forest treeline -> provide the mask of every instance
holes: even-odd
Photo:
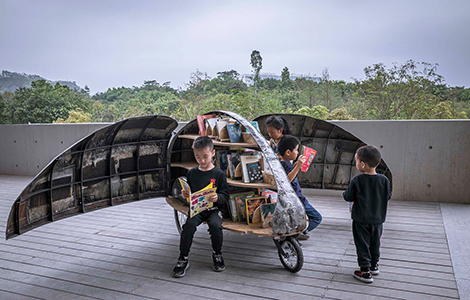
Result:
[[[320,80],[312,78],[301,78],[292,81],[287,67],[282,70],[282,80],[270,79],[261,79],[262,59],[258,51],[253,51],[251,58],[253,84],[247,85],[241,80],[238,72],[234,70],[218,72],[216,78],[211,78],[205,73],[198,71],[192,74],[191,79],[184,89],[176,89],[171,87],[169,82],[159,83],[154,80],[145,81],[142,86],[110,88],[105,92],[91,96],[88,89],[72,89],[58,83],[54,85],[43,79],[32,82],[31,87],[22,87],[13,92],[7,91],[0,94],[0,123],[6,124],[23,123],[41,123],[114,122],[128,117],[158,114],[168,115],[180,121],[193,120],[196,115],[213,110],[227,110],[235,112],[249,119],[268,113],[296,113],[329,120],[347,120],[351,119],[366,120],[431,119],[466,119],[470,114],[470,89],[463,87],[453,87],[446,85],[443,77],[437,73],[437,65],[416,62],[412,60],[388,68],[382,63],[375,64],[364,69],[364,79],[351,82],[331,79],[327,69],[323,70]]]

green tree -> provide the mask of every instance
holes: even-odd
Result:
[[[348,113],[346,109],[344,108],[338,108],[333,110],[328,114],[327,119],[328,120],[354,120],[357,118],[354,118],[350,115]]]
[[[294,113],[313,117],[319,119],[327,120],[325,119],[327,119],[329,115],[329,111],[326,107],[319,105],[312,107],[303,107],[296,111]]]
[[[328,69],[326,67],[322,72],[322,76],[320,81],[322,88],[322,97],[324,105],[329,109],[333,109],[333,101],[331,93],[331,80]]]
[[[412,60],[408,60],[405,64],[401,65],[394,64],[393,67],[387,70],[383,64],[376,64],[365,69],[366,80],[362,81],[356,81],[357,88],[356,101],[364,101],[367,116],[368,118],[377,119],[412,119],[427,118],[434,107],[441,102],[438,93],[438,87],[443,81],[443,77],[436,72],[437,65],[432,65],[428,63],[417,63]],[[422,70],[418,69],[421,64]]]
[[[69,116],[65,121],[63,118],[59,118],[55,121],[52,123],[90,123],[92,119],[92,115],[93,114],[84,112],[82,109],[78,108],[77,110],[73,110],[69,112]]]
[[[290,73],[288,68],[286,67],[284,67],[281,73],[281,87],[284,89],[292,89],[294,86],[294,81],[290,79]]]
[[[253,50],[251,54],[251,65],[253,69],[252,71],[254,75],[253,79],[255,87],[256,85],[257,87],[260,80],[260,76],[259,75],[262,68],[262,58],[259,51],[255,50]]]
[[[240,74],[234,70],[229,71],[217,72],[218,77],[206,82],[204,89],[205,92],[212,95],[220,93],[225,94],[232,94],[237,93],[241,91],[245,91],[247,88],[246,84],[238,78]]]
[[[79,108],[86,112],[89,110],[89,101],[81,95],[80,91],[70,89],[69,87],[57,84],[53,86],[44,80],[33,81],[31,88],[19,88],[15,93],[12,100],[7,107],[7,113],[11,123],[51,123],[59,118],[67,118],[70,111]]]

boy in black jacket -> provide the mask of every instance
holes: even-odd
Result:
[[[176,278],[183,277],[189,265],[188,257],[194,234],[201,223],[205,221],[208,225],[213,251],[212,256],[214,265],[213,270],[217,272],[225,271],[225,266],[221,251],[223,239],[222,224],[223,214],[227,215],[227,209],[226,205],[229,197],[227,181],[225,173],[219,168],[214,166],[212,162],[215,152],[212,140],[206,136],[201,136],[196,139],[193,144],[193,150],[198,166],[188,171],[187,176],[188,183],[192,191],[198,191],[212,183],[213,187],[217,187],[216,195],[207,200],[214,203],[213,207],[198,214],[187,220],[183,227],[180,240],[180,255],[176,265],[173,270],[172,276]],[[189,198],[189,193],[183,190],[182,194],[184,198]]]
[[[353,203],[351,218],[352,218],[353,235],[360,269],[354,272],[353,277],[365,283],[373,283],[372,275],[379,275],[378,263],[380,255],[380,240],[386,215],[388,201],[391,197],[390,186],[390,182],[384,175],[376,173],[376,168],[381,160],[381,155],[378,149],[373,146],[362,146],[356,152],[355,157],[356,167],[362,174],[356,176],[352,179],[348,188],[343,194],[345,200]]]

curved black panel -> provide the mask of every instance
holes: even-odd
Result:
[[[175,119],[165,116],[156,115],[126,119],[98,130],[70,147],[48,164],[32,181],[23,191],[13,205],[7,222],[6,235],[7,239],[51,221],[98,208],[141,199],[166,195],[169,189],[169,159],[167,151],[169,141],[174,130],[178,126]]]
[[[288,123],[292,135],[296,136],[301,141],[302,145],[315,149],[317,153],[312,164],[307,172],[299,172],[298,178],[301,186],[306,188],[329,189],[343,190],[347,189],[350,181],[355,175],[359,174],[355,167],[355,163],[354,156],[357,149],[366,144],[352,134],[338,126],[329,122],[311,117],[302,115],[291,114],[273,114],[275,115],[284,117]],[[272,114],[259,116],[255,119],[259,124],[261,133],[268,139],[270,139],[266,129],[266,121]],[[386,164],[383,159],[377,168],[377,172],[386,175],[392,184],[392,173]]]

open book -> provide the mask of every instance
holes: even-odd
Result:
[[[302,172],[307,172],[317,152],[317,151],[311,148],[304,146],[303,156],[307,157],[307,160],[302,164],[301,169]]]
[[[213,202],[208,201],[207,199],[215,195],[217,188],[213,186],[212,182],[204,188],[196,192],[192,193],[189,185],[184,179],[178,178],[183,189],[184,190],[189,192],[189,198],[187,199],[190,204],[189,217],[191,218],[196,215],[203,211],[213,207]]]

